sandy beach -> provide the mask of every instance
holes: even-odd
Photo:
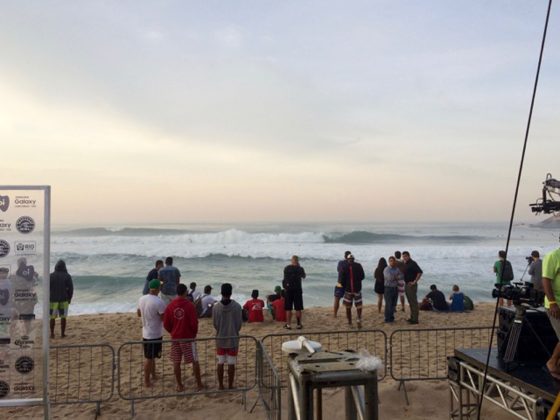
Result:
[[[244,410],[241,394],[198,395],[152,399],[136,403],[136,419],[185,418],[193,419],[220,418],[225,412],[230,419],[265,419],[264,408],[259,403],[252,414]],[[416,381],[407,385],[411,405],[406,406],[403,392],[398,390],[398,383],[386,376],[379,384],[380,413],[382,418],[433,419],[448,419],[449,393],[446,381]],[[68,337],[62,339],[58,337],[51,341],[51,345],[108,344],[117,351],[124,342],[141,340],[141,322],[133,312],[101,315],[86,315],[70,317],[68,321]],[[405,321],[406,314],[399,310],[394,325],[384,325],[382,316],[372,304],[364,307],[364,329],[381,329],[388,335],[396,329],[417,329],[451,327],[487,326],[491,324],[493,306],[489,304],[478,304],[473,312],[460,314],[446,314],[430,312],[421,312],[420,324],[411,328]],[[91,354],[94,366],[92,375],[95,379],[90,383],[87,358],[80,356],[81,378],[77,377],[79,369],[70,369],[70,378],[65,378],[64,362],[73,363],[77,351],[58,349],[60,364],[58,372],[51,359],[51,393],[56,386],[57,399],[62,400],[67,395],[73,395],[78,387],[87,392],[88,386],[97,389],[101,366],[98,353]],[[147,395],[154,390],[141,389],[141,348],[137,346],[126,346],[121,349],[121,368],[125,373],[121,385],[123,394]],[[331,308],[314,308],[305,310],[303,336],[306,332],[317,331],[348,330],[344,316],[333,317]],[[248,340],[240,347],[240,354],[244,348],[248,356],[239,358],[237,386],[242,387],[252,383],[255,370],[253,341]],[[68,418],[90,419],[95,417],[95,405],[91,404],[53,405],[52,412],[54,418]],[[130,418],[130,403],[118,397],[116,385],[114,396],[101,406],[101,418],[113,419]],[[208,390],[215,389],[215,381],[213,347],[200,343],[199,348],[203,379]],[[285,333],[281,323],[277,323],[267,318],[263,324],[244,324],[241,334],[259,339],[268,334]],[[325,418],[333,418],[344,413],[342,390],[333,389],[325,391],[324,406]],[[42,417],[42,410],[37,408],[13,409],[0,409],[0,417],[13,419]],[[169,392],[173,392],[173,379],[169,372],[170,364],[165,353],[158,363],[164,374],[163,382],[155,385],[155,393],[164,388]],[[213,333],[211,319],[201,319],[199,337],[211,337]],[[508,418],[506,414],[486,403],[486,410],[496,418]],[[184,369],[188,391],[194,389],[190,366]],[[256,388],[247,393],[246,405],[252,406],[257,398]],[[277,365],[284,363],[278,348],[272,357]],[[349,346],[360,346],[360,338]],[[453,353],[448,343],[446,353]],[[110,371],[102,374],[108,380]],[[286,398],[284,392],[283,403],[285,408]],[[437,363],[434,359],[425,363]],[[107,365],[107,356],[103,363]]]

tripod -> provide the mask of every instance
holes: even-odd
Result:
[[[530,321],[525,317],[528,306],[518,303],[515,306],[516,311],[514,319],[510,329],[505,353],[503,359],[507,366],[513,362],[514,362],[517,351],[518,350],[519,340],[524,325],[528,325],[529,329],[540,345],[550,357],[551,355],[549,351],[533,327]],[[505,370],[513,370],[515,366],[510,369],[508,368]]]

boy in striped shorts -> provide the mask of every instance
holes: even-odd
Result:
[[[170,333],[173,340],[171,347],[170,357],[173,363],[174,370],[177,386],[176,388],[177,392],[184,392],[185,388],[182,382],[181,362],[192,364],[194,374],[197,384],[197,391],[204,388],[201,379],[200,369],[196,347],[196,343],[187,339],[195,339],[198,331],[198,320],[196,310],[194,304],[187,299],[187,286],[180,283],[177,287],[177,297],[171,301],[165,310],[163,324],[166,330]]]

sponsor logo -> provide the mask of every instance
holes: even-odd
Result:
[[[32,290],[24,289],[17,289],[14,294],[14,298],[21,301],[22,300],[27,300],[34,299],[36,295],[35,294]]]
[[[5,212],[8,210],[10,202],[9,196],[1,196],[0,194],[0,211]]]
[[[35,208],[36,206],[36,200],[32,199],[28,196],[16,196],[14,200],[14,206],[17,208]]]
[[[12,223],[5,222],[3,219],[0,219],[0,232],[11,232],[12,228]]]
[[[19,393],[28,392],[32,393],[35,391],[35,387],[33,384],[27,383],[19,383],[14,385],[14,393]]]
[[[0,398],[3,398],[10,393],[10,387],[8,383],[0,380]]]
[[[10,246],[8,242],[0,239],[0,257],[4,257],[9,254],[10,250]]]
[[[30,372],[34,369],[34,362],[32,358],[28,356],[22,356],[17,359],[15,363],[15,367],[16,371],[22,374],[26,374]]]
[[[28,216],[22,216],[17,219],[16,224],[16,228],[20,233],[25,234],[27,234],[32,233],[35,227],[35,223],[34,219]]]
[[[36,255],[36,250],[37,246],[35,241],[17,241],[14,245],[14,250],[16,255],[25,255],[27,256]]]
[[[30,337],[28,336],[21,336],[21,338],[15,340],[14,344],[19,347],[22,348],[29,348],[34,344],[34,340],[30,339]]]

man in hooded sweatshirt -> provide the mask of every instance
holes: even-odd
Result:
[[[213,310],[213,324],[216,331],[217,343],[217,373],[219,385],[219,389],[224,389],[224,364],[228,364],[228,388],[233,390],[234,384],[236,357],[238,353],[239,340],[238,336],[242,325],[242,309],[240,304],[231,299],[232,291],[232,285],[228,283],[224,283],[221,287],[222,300],[214,305]]]
[[[72,278],[68,272],[64,260],[59,260],[55,266],[54,272],[50,274],[50,324],[51,338],[55,337],[54,331],[55,327],[56,317],[60,315],[61,321],[61,337],[65,338],[66,322],[66,318],[68,314],[69,305],[73,296],[73,283]]]

